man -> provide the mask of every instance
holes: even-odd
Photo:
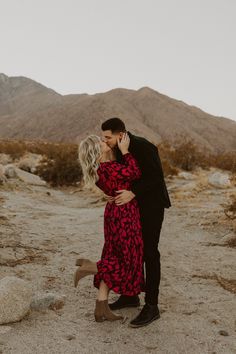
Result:
[[[115,204],[120,205],[127,203],[136,197],[139,205],[140,211],[144,244],[144,257],[146,276],[146,281],[145,304],[138,316],[130,322],[130,327],[140,327],[148,324],[160,317],[158,306],[158,300],[160,277],[160,254],[158,248],[160,233],[164,216],[164,208],[169,208],[171,204],[165,182],[161,162],[159,156],[157,147],[144,138],[135,136],[129,132],[130,142],[129,150],[137,160],[142,173],[141,179],[133,182],[131,191],[123,190],[117,192],[117,197],[115,197]],[[118,118],[110,118],[101,125],[103,139],[116,153],[116,157],[119,162],[122,162],[122,157],[117,146],[117,142],[123,135],[126,131],[124,122]],[[138,296],[127,296],[121,295],[118,300],[108,306],[113,310],[129,307],[137,307],[141,304]]]

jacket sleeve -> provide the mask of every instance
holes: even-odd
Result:
[[[110,172],[116,179],[122,179],[128,181],[133,181],[139,179],[141,176],[141,171],[138,165],[137,161],[131,153],[127,153],[123,155],[123,163],[118,163],[118,162],[112,166],[112,168]]]
[[[140,168],[142,172],[142,178],[138,180],[133,182],[131,188],[132,192],[139,198],[142,198],[143,195],[153,193],[153,190],[156,190],[162,183],[163,177],[164,179],[161,163],[159,156],[158,149],[155,145],[151,146],[145,145],[142,150],[137,156],[139,157],[138,161]]]

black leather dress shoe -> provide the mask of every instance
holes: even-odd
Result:
[[[160,315],[159,310],[157,305],[153,305],[145,304],[143,308],[137,317],[136,317],[130,322],[129,326],[134,328],[141,327],[147,325],[155,320],[160,318]]]
[[[136,307],[140,306],[140,301],[138,296],[128,296],[122,295],[113,303],[109,304],[110,309],[112,310],[116,310],[129,307]]]

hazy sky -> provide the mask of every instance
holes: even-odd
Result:
[[[160,92],[199,107],[210,113],[231,118],[236,120],[236,0],[82,0],[0,0],[0,71],[10,76],[27,76],[63,94],[72,93],[90,93],[103,92],[118,87],[137,89],[144,86],[148,86]]]

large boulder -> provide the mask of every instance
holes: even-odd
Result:
[[[28,184],[41,186],[45,186],[46,184],[47,183],[38,176],[28,172],[22,170],[16,167],[15,166],[15,171],[18,178],[24,182]]]
[[[30,309],[30,305],[32,300],[32,289],[29,283],[21,279],[14,276],[8,276],[0,279],[0,324],[3,324],[20,321],[27,314]]]

